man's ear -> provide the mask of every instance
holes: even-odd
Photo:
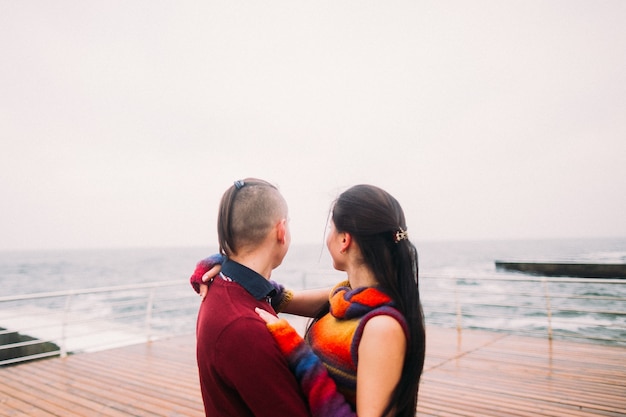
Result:
[[[282,244],[284,244],[286,240],[287,229],[286,225],[287,219],[283,219],[277,223],[276,228],[276,233],[277,241],[281,243]]]

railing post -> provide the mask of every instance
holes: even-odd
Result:
[[[462,331],[462,310],[459,293],[458,288],[458,280],[454,279],[455,304],[456,309],[456,313],[457,331],[460,332]]]
[[[61,326],[61,337],[60,356],[63,358],[67,356],[67,349],[66,345],[67,335],[67,323],[71,306],[71,302],[73,297],[73,293],[68,293],[66,299]]]
[[[148,343],[151,339],[151,326],[153,306],[154,300],[155,288],[152,288],[149,293],[146,309],[146,318],[145,323],[146,329],[145,327],[147,339]]]
[[[545,277],[541,279],[544,287],[544,293],[546,301],[546,310],[548,325],[548,337],[551,341],[553,337],[553,333],[551,319],[551,307],[550,296],[548,288],[548,282],[546,278]]]

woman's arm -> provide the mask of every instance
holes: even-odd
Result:
[[[280,292],[288,292],[290,296],[284,301],[284,295],[280,294],[279,298],[274,306],[278,311],[291,314],[307,317],[314,317],[328,300],[331,287],[325,288],[295,291],[286,290],[281,285],[274,283],[276,290]],[[221,264],[225,261],[226,257],[220,254],[214,254],[196,263],[196,268],[190,278],[190,282],[195,291],[204,299],[208,290],[208,284],[214,277],[218,275],[221,269]]]
[[[357,409],[359,417],[369,417],[373,416],[380,417],[390,401],[393,391],[400,380],[406,349],[406,338],[403,328],[397,320],[388,315],[380,315],[370,319],[365,325],[358,350],[357,389]]]
[[[324,288],[305,290],[293,291],[291,300],[285,307],[282,312],[307,317],[314,317],[328,300],[331,289],[329,286],[328,288]]]
[[[208,285],[207,283],[219,273],[221,269],[221,264],[225,261],[226,257],[218,253],[219,254],[214,254],[198,262],[194,271],[190,278],[190,283],[195,291],[204,299],[208,290]]]

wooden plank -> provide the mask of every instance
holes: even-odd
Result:
[[[626,390],[625,349],[586,344],[574,344],[567,342],[511,336],[507,336],[487,342],[479,349],[465,350],[460,360],[448,362],[424,374],[418,409],[421,415],[511,415],[522,416],[553,415],[586,416],[592,415],[623,416],[626,410],[625,394]]]
[[[418,416],[469,417],[498,417],[502,416],[535,417],[565,415],[575,417],[606,416],[626,416],[626,348],[532,338],[482,331],[464,331],[460,333],[453,329],[427,328],[427,357],[419,395]],[[125,416],[166,417],[176,416],[199,417],[204,416],[195,358],[195,335],[97,352],[73,355],[66,358],[53,358],[0,369],[0,416],[70,417],[81,416],[120,417]]]
[[[11,367],[0,370],[3,386],[5,373],[12,374],[15,380],[27,380],[25,392],[32,392],[24,398],[36,405],[42,399],[52,396],[57,399],[57,404],[44,404],[56,415],[71,415],[73,408],[88,407],[74,415],[81,416],[91,415],[114,416],[203,416],[203,408],[200,398],[195,359],[195,337],[188,336],[182,342],[173,340],[133,346],[90,354],[83,354]],[[27,412],[17,411],[15,415],[32,415]],[[0,410],[2,416],[6,404],[2,402]],[[186,367],[180,367],[177,363],[187,363]],[[42,387],[41,381],[46,381]]]

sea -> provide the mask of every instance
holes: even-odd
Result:
[[[582,338],[596,342],[626,346],[626,279],[604,280],[581,283],[574,280],[556,279],[546,283],[539,277],[495,269],[495,260],[569,261],[626,263],[626,238],[599,238],[593,239],[494,240],[470,241],[415,241],[419,256],[420,291],[427,325],[470,328],[483,330],[539,333],[553,331],[557,336]],[[90,249],[68,250],[0,251],[0,297],[51,292],[180,280],[184,298],[189,297],[192,308],[184,313],[172,311],[166,326],[191,331],[195,328],[197,296],[187,284],[198,260],[216,252],[216,247]],[[332,285],[344,279],[343,273],[334,270],[325,246],[320,244],[292,245],[282,265],[274,271],[272,278],[293,289],[314,288]],[[98,300],[104,310],[106,300]]]

